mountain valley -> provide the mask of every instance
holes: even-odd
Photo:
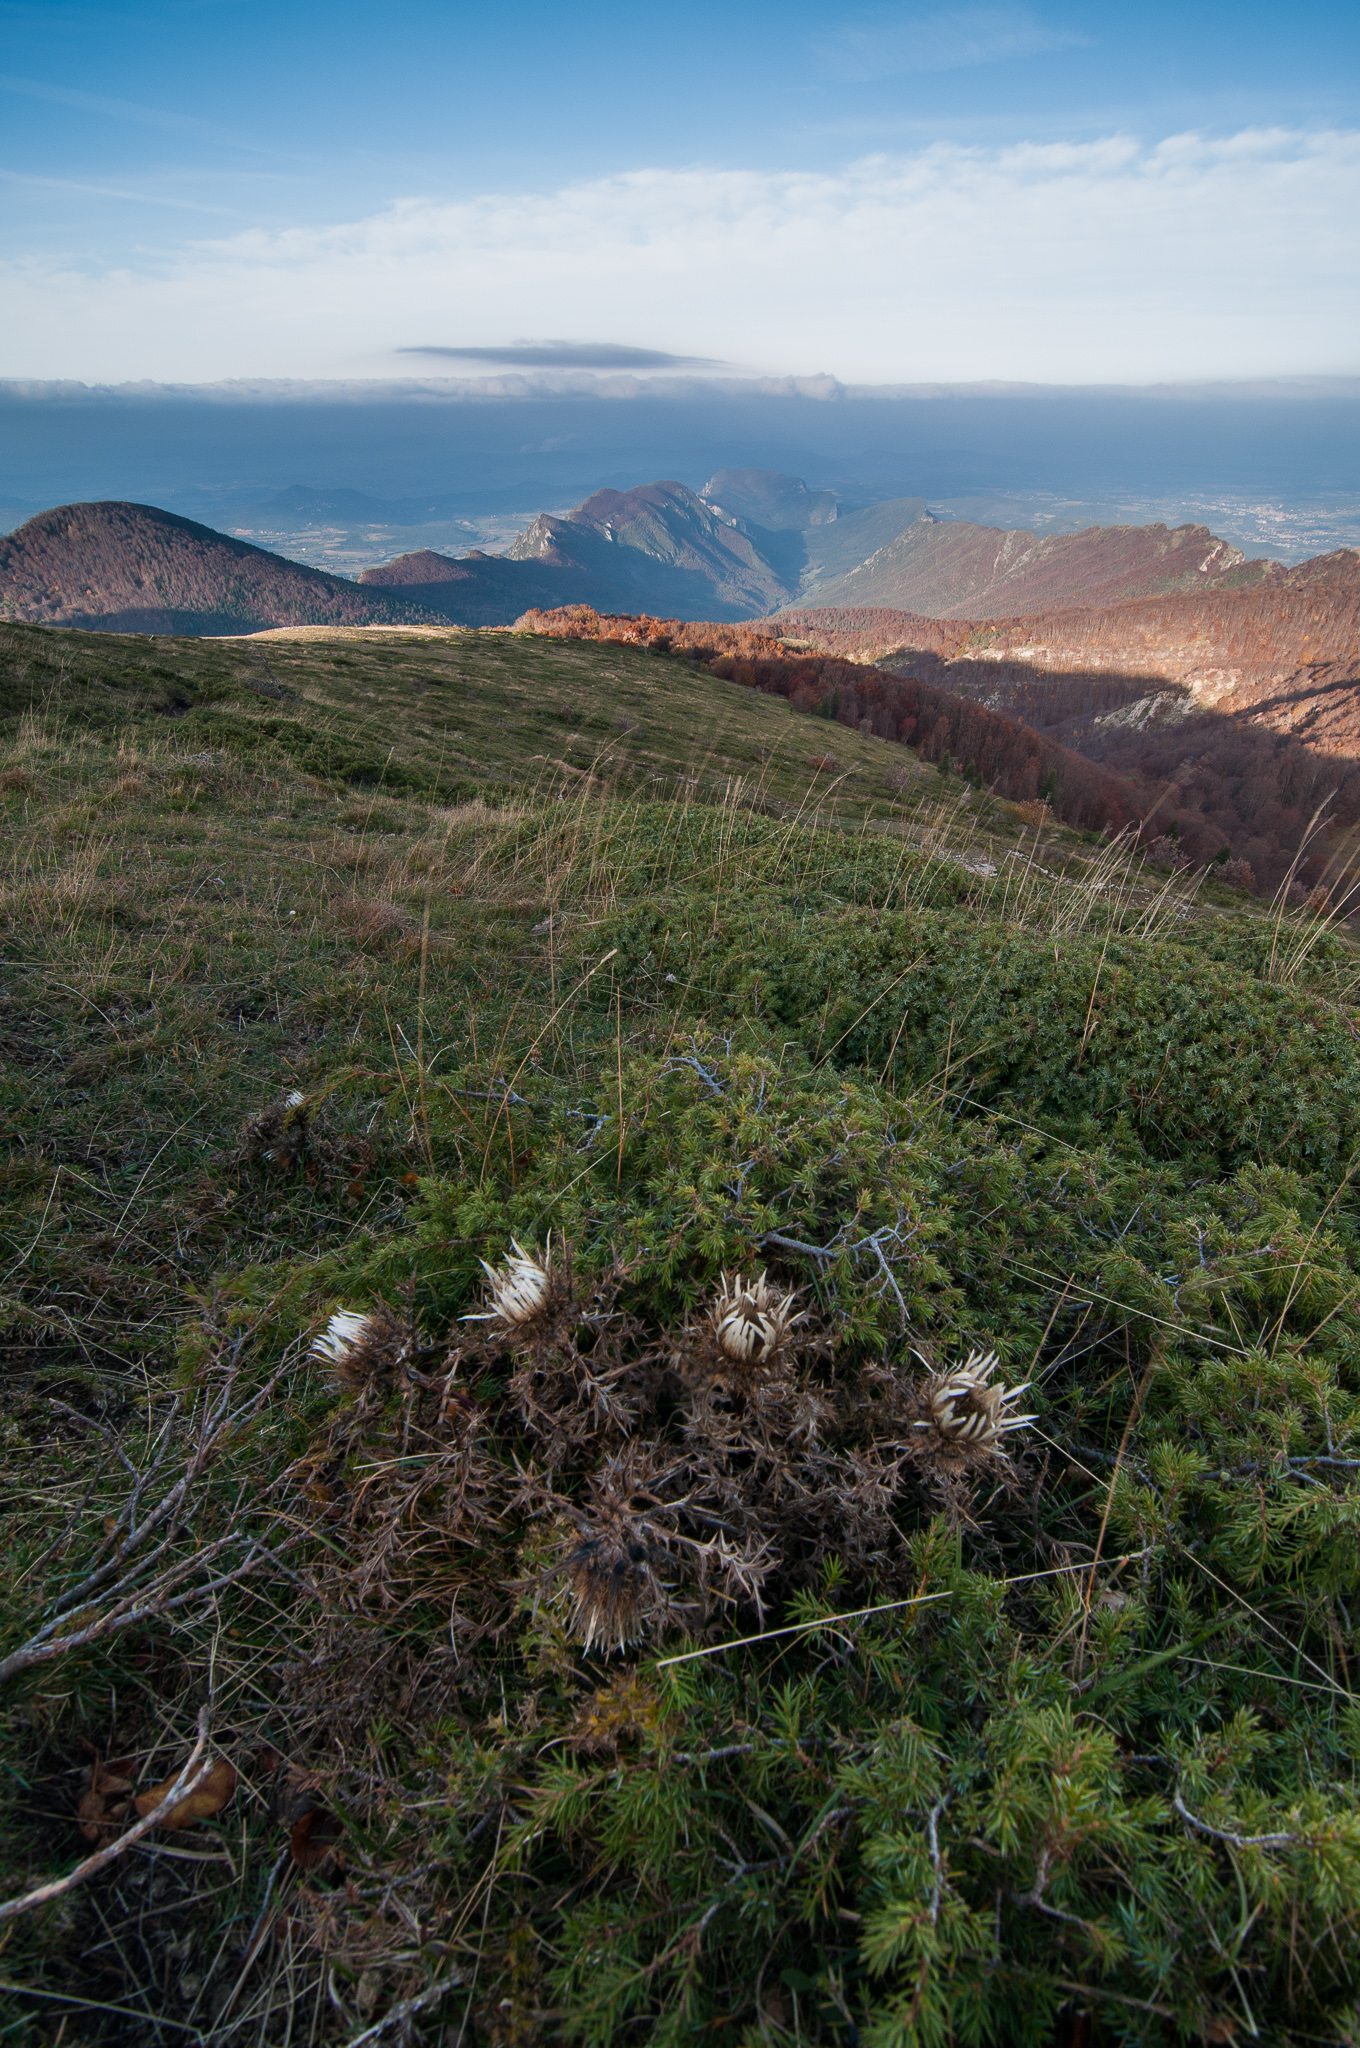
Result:
[[[594,493],[568,515],[539,514],[504,553],[414,550],[350,582],[153,508],[112,503],[54,509],[0,541],[0,616],[18,622],[209,637],[306,626],[492,629],[589,612],[591,633],[683,637],[705,647],[735,633],[734,647],[841,663],[848,680],[831,693],[886,736],[961,762],[1022,800],[1049,772],[1021,732],[1064,751],[1069,816],[1172,822],[1186,859],[1240,858],[1258,886],[1275,886],[1316,807],[1326,798],[1333,829],[1360,815],[1360,554],[1347,548],[1294,565],[1248,559],[1203,527],[1099,528],[1044,537],[934,518],[919,499],[896,499],[845,511],[836,497],[776,471],[723,470],[696,493],[675,480]],[[850,670],[868,665],[918,693],[884,725]],[[351,494],[282,493],[299,510],[348,516]],[[848,599],[907,590],[914,603],[801,602],[798,591]],[[984,712],[1005,723],[970,742],[964,735]],[[1086,791],[1084,774],[1116,777],[1102,796]]]
[[[291,487],[263,504],[237,506],[227,533],[152,508],[93,504],[36,515],[0,544],[0,604],[14,620],[141,627],[152,614],[174,615],[174,630],[216,632],[338,618],[442,618],[470,626],[507,625],[528,608],[583,602],[601,610],[730,622],[796,609],[907,610],[940,618],[1012,618],[1070,605],[1104,605],[1137,597],[1244,587],[1276,577],[1281,565],[1245,557],[1203,526],[1115,527],[1044,536],[935,517],[920,498],[896,498],[855,505],[779,471],[717,470],[698,493],[675,479],[593,493],[568,513],[541,512],[516,531],[511,518],[450,522],[442,502],[388,504],[355,491]],[[318,561],[359,567],[357,585],[389,596],[363,603]],[[374,564],[370,546],[386,530],[422,543]],[[308,563],[255,542],[287,541],[297,521]],[[453,531],[488,542],[464,551],[443,551]],[[396,514],[425,524],[382,527]]]

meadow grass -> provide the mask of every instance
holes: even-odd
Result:
[[[204,1708],[236,1795],[192,1830],[152,1832],[83,1884],[11,1922],[0,1967],[6,2036],[18,2042],[593,2041],[1021,2042],[1353,2039],[1360,1909],[1353,1631],[1360,1426],[1360,1214],[1355,1206],[1356,954],[1346,925],[1143,868],[1130,847],[1043,829],[866,734],[825,728],[668,656],[503,635],[308,635],[184,643],[6,628],[3,707],[4,1241],[6,1899],[120,1840],[119,1784],[156,1785],[185,1762]],[[718,1276],[765,1266],[809,1313],[789,1385],[741,1405],[693,1395]],[[924,1365],[992,1347],[1038,1411],[1009,1468],[932,1465],[909,1405]],[[602,1543],[620,1518],[646,1535],[658,1602],[620,1655],[583,1645],[567,1592],[579,1543]],[[575,1262],[561,1329],[531,1356],[461,1320],[482,1303],[481,1261],[551,1237]],[[345,1387],[307,1349],[333,1309],[387,1306],[405,1361]],[[269,1114],[294,1089],[305,1098],[305,1143],[271,1163]],[[583,1362],[608,1354],[622,1409],[581,1392]]]

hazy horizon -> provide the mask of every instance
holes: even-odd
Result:
[[[110,389],[0,384],[0,508],[7,526],[51,505],[101,498],[136,499],[215,525],[291,486],[361,492],[382,506],[371,518],[394,530],[393,544],[310,546],[281,522],[298,557],[347,570],[401,551],[399,530],[430,527],[421,543],[446,551],[506,544],[506,517],[567,508],[600,487],[622,488],[668,476],[698,489],[717,468],[777,469],[838,492],[847,506],[893,496],[923,496],[945,515],[1049,531],[1096,523],[1202,522],[1248,551],[1291,559],[1360,541],[1360,380],[1151,390],[962,387],[907,397],[831,386],[577,377],[563,380],[466,380],[442,391],[436,381],[311,386]]]
[[[962,5],[695,0],[681,17],[599,0],[569,16],[536,0],[509,14],[394,0],[379,22],[352,0],[266,10],[261,1],[148,0],[134,15],[108,0],[68,13],[0,0],[6,30],[4,178],[12,203],[0,216],[0,509],[7,517],[80,498],[134,498],[212,522],[294,484],[397,502],[388,525],[501,545],[504,519],[577,503],[593,489],[672,477],[696,487],[717,467],[777,468],[857,503],[900,494],[1046,528],[1081,520],[1202,519],[1249,549],[1293,555],[1360,539],[1360,16],[1338,4],[1305,4],[1283,22],[1262,0],[1118,13],[1078,0]]]

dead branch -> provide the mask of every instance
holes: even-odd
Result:
[[[170,1484],[164,1485],[175,1441],[176,1413],[169,1415],[156,1433],[146,1464],[136,1469],[117,1445],[118,1460],[132,1471],[132,1486],[119,1514],[95,1550],[93,1563],[80,1579],[55,1598],[37,1629],[0,1661],[0,1683],[55,1658],[181,1608],[239,1581],[264,1561],[281,1562],[272,1547],[235,1525],[186,1556],[172,1554],[186,1529],[198,1487],[225,1448],[270,1402],[286,1365],[256,1392],[238,1398],[238,1386],[247,1337],[245,1332],[232,1341],[220,1381],[206,1391],[187,1420],[188,1438]],[[102,1423],[77,1417],[106,1439],[112,1435]],[[228,1521],[234,1525],[243,1505],[239,1500]]]
[[[19,1897],[0,1904],[0,1923],[53,1900],[100,1871],[121,1856],[206,1779],[213,1767],[213,1757],[203,1755],[208,1745],[209,1706],[205,1705],[199,1712],[197,1740],[189,1758],[168,1792],[155,1808],[114,1841],[85,1859],[64,1878],[47,1883]]]
[[[1238,1848],[1253,1846],[1281,1847],[1296,1844],[1300,1838],[1291,1832],[1244,1836],[1217,1828],[1191,1813],[1185,1805],[1179,1792],[1175,1792],[1172,1802],[1176,1810],[1187,1823],[1204,1834]]]
[[[394,2007],[378,2021],[350,2039],[345,2048],[362,2048],[362,2044],[376,2040],[391,2027],[406,2021],[419,2011],[436,2002],[448,1992],[463,1985],[465,1980],[461,1972],[454,1970],[447,1973],[424,1992]]]

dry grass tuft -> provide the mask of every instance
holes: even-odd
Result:
[[[336,906],[335,917],[338,927],[349,934],[361,948],[381,948],[391,941],[406,934],[410,926],[410,919],[398,906],[384,899],[349,896]]]

